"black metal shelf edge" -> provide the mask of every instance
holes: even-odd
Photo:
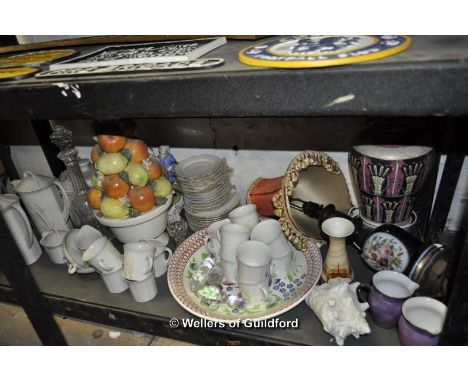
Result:
[[[236,53],[249,43],[243,42],[232,42],[210,53],[210,57],[222,57],[227,61],[224,66],[204,71],[169,74],[136,75],[124,77],[108,76],[96,79],[71,79],[51,81],[27,80],[5,83],[0,86],[0,119],[69,119],[105,117],[133,117],[137,118],[168,117],[188,117],[335,116],[456,116],[468,114],[468,69],[467,56],[468,38],[452,37],[416,36],[409,50],[393,57],[368,63],[329,68],[293,70],[287,69],[270,69],[249,67],[238,62]],[[63,87],[72,84],[78,86],[79,93]]]

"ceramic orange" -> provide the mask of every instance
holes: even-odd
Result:
[[[146,166],[145,166],[148,171],[148,176],[149,180],[155,180],[160,178],[163,169],[159,161],[155,158],[149,158],[149,159],[146,163],[145,161]]]
[[[155,197],[152,190],[148,185],[143,187],[134,187],[130,190],[129,195],[130,202],[131,206],[141,212],[145,212],[150,210],[154,207],[155,203]]]
[[[148,157],[148,150],[146,145],[142,140],[136,139],[128,139],[124,149],[128,150],[128,157],[131,162],[140,163]]]
[[[104,177],[102,184],[103,189],[106,196],[116,199],[122,198],[122,197],[126,196],[129,191],[129,185],[118,175],[110,175]]]
[[[98,138],[98,143],[99,145],[105,152],[110,153],[115,153],[120,151],[124,148],[127,143],[127,138],[123,136],[113,135],[99,135]]]
[[[91,154],[91,160],[93,163],[97,161],[102,155],[103,153],[101,147],[98,145],[100,144],[95,144],[92,149]]]
[[[100,207],[102,195],[102,191],[98,189],[93,187],[88,191],[87,198],[89,204],[91,208],[95,209],[99,209]]]

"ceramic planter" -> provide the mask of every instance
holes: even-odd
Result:
[[[350,171],[359,203],[361,217],[380,224],[390,224],[405,225],[409,223],[416,195],[420,192],[424,185],[427,177],[434,162],[435,153],[433,148],[424,146],[382,145],[365,145],[354,145],[349,155]]]

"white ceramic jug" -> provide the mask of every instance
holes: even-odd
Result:
[[[41,235],[45,232],[52,230],[68,230],[72,228],[71,224],[68,220],[69,214],[69,204],[67,194],[61,183],[57,179],[40,175],[36,175],[26,170],[22,179],[13,181],[15,192],[19,195],[36,227]]]
[[[34,262],[38,260],[42,252],[38,242],[32,231],[32,229],[28,219],[24,211],[20,205],[18,196],[11,194],[2,194],[0,197],[0,210],[27,265],[33,264]]]

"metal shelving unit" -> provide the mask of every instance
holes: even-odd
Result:
[[[237,52],[253,42],[232,41],[208,55],[225,58],[225,66],[204,71],[54,80],[28,79],[0,84],[0,120],[30,119],[52,169],[56,173],[54,153],[47,141],[50,119],[82,119],[106,117],[158,118],[163,117],[324,117],[341,116],[421,117],[438,116],[451,121],[446,133],[449,145],[446,164],[433,215],[427,228],[429,238],[435,236],[444,226],[465,153],[463,145],[466,136],[463,117],[468,114],[468,39],[463,37],[416,36],[410,50],[384,60],[341,67],[309,70],[279,70],[248,67],[237,62]],[[0,300],[23,305],[44,344],[64,344],[51,316],[51,312],[203,344],[223,344],[230,340],[240,340],[242,344],[284,344],[325,345],[330,343],[319,322],[304,302],[281,317],[285,320],[299,318],[301,328],[285,330],[259,329],[170,329],[168,319],[190,317],[172,298],[164,278],[158,279],[159,296],[149,304],[134,303],[128,292],[118,295],[109,295],[96,275],[67,275],[65,269],[52,264],[45,257],[28,269],[22,260],[1,218],[2,238],[0,245],[0,265],[4,272],[0,277]],[[465,244],[449,305],[449,313],[442,343],[466,342],[468,333],[463,326],[468,313],[460,300],[468,286]],[[346,343],[368,345],[398,345],[397,331],[381,329],[371,323],[373,333],[358,340],[350,339]],[[370,281],[371,273],[353,252],[352,259],[359,280]],[[345,95],[352,95],[347,102],[332,103]],[[77,48],[83,53],[97,47]],[[67,90],[65,85],[72,86],[80,93]],[[453,334],[463,330],[464,337]]]

